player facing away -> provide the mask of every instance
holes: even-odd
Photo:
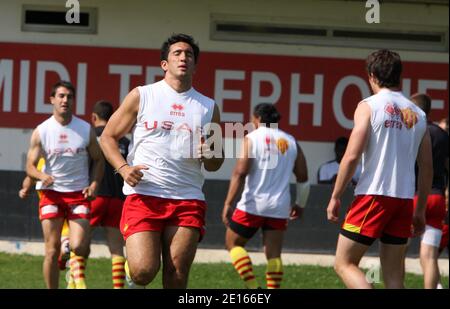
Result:
[[[327,210],[327,218],[332,222],[338,222],[338,214],[340,206],[340,199],[360,160],[362,157],[362,173],[355,190],[355,198],[348,210],[338,238],[335,263],[335,271],[348,288],[372,288],[365,275],[358,267],[360,260],[374,240],[380,238],[380,259],[385,288],[403,288],[403,270],[404,254],[408,238],[411,234],[411,225],[413,225],[413,236],[423,233],[425,225],[425,204],[431,186],[432,169],[430,135],[427,129],[425,114],[399,91],[402,64],[398,54],[388,50],[378,50],[367,57],[367,66],[369,82],[374,94],[359,103],[354,113],[354,125],[347,149],[341,162],[335,186]],[[416,158],[419,166],[418,183],[418,206],[413,210],[414,184],[415,175],[414,170]]]
[[[32,134],[27,159],[27,175],[34,179],[42,181],[41,196],[39,207],[39,214],[43,230],[45,245],[45,254],[43,266],[44,279],[48,288],[57,288],[59,279],[58,258],[60,251],[60,239],[64,218],[68,219],[70,228],[69,235],[70,247],[74,254],[71,263],[77,288],[85,288],[84,273],[84,258],[87,254],[89,242],[89,216],[90,200],[94,198],[103,174],[104,162],[94,131],[89,124],[72,114],[73,104],[75,93],[73,85],[69,82],[61,81],[53,86],[50,98],[53,109],[53,115],[37,127]],[[42,157],[46,160],[44,172],[37,170],[38,159]],[[89,178],[89,160],[93,161],[92,178]]]
[[[164,79],[153,84],[135,88],[128,94],[119,108],[111,117],[101,136],[101,146],[106,158],[125,181],[123,191],[127,197],[125,201],[121,221],[121,230],[126,242],[127,263],[133,282],[139,285],[146,285],[151,282],[159,271],[162,255],[162,275],[164,288],[187,288],[189,271],[195,255],[198,243],[204,232],[206,204],[202,189],[204,178],[201,172],[202,165],[207,171],[217,171],[223,163],[222,146],[201,142],[202,129],[209,123],[219,124],[220,118],[219,109],[213,100],[201,94],[192,87],[192,80],[199,54],[199,48],[191,36],[183,34],[174,34],[163,43],[161,50],[161,67],[165,73]],[[125,162],[118,148],[117,141],[132,130],[132,137],[129,154]]]
[[[283,237],[288,224],[288,219],[296,219],[302,215],[309,193],[309,185],[306,160],[300,147],[292,136],[272,125],[277,124],[281,117],[273,104],[262,103],[255,106],[252,117],[252,122],[256,129],[250,133],[244,138],[240,156],[233,171],[222,214],[222,219],[227,229],[225,243],[234,267],[245,284],[247,288],[260,288],[253,272],[252,263],[248,253],[244,248],[246,244],[260,228],[262,229],[264,250],[267,259],[266,282],[267,288],[272,289],[280,288],[283,275],[283,269],[281,256]],[[297,180],[297,197],[295,205],[291,206],[291,200],[289,186],[292,171],[295,175]],[[243,187],[243,193],[233,213],[232,204]]]

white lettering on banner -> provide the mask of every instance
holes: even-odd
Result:
[[[156,82],[157,80],[157,78],[155,77],[159,76],[164,77],[164,72],[161,67],[153,66],[147,66],[146,69],[146,84],[151,84]]]
[[[120,101],[121,103],[130,90],[130,75],[141,75],[142,73],[142,66],[130,65],[120,65],[113,64],[109,65],[109,73],[112,74],[119,74],[120,76]]]
[[[300,93],[300,74],[294,72],[291,76],[291,91],[289,115],[289,125],[299,125],[299,104],[313,104],[313,126],[321,126],[322,124],[323,94],[323,82],[324,78],[323,74],[316,74],[314,78],[314,94],[304,94]]]
[[[362,94],[362,98],[366,98],[366,97],[370,96],[370,91],[368,87],[366,82],[361,78],[357,76],[350,76],[345,77],[340,80],[336,86],[333,97],[333,110],[336,119],[341,126],[347,129],[353,128],[353,120],[346,117],[343,111],[343,104],[342,100],[344,92],[348,86],[353,85],[357,86]],[[355,101],[350,103],[356,103]]]
[[[402,92],[408,99],[411,95],[411,79],[403,79],[402,82]]]
[[[215,73],[214,99],[219,108],[221,112],[221,122],[243,122],[243,113],[227,112],[223,112],[223,104],[225,99],[238,100],[242,100],[242,91],[236,90],[224,90],[224,84],[225,80],[245,80],[245,72],[236,70],[216,70]]]
[[[438,90],[446,90],[447,88],[447,81],[441,80],[435,80],[419,79],[418,84],[418,92],[421,93],[427,93],[427,90],[433,89]],[[444,101],[442,100],[432,100],[431,103],[431,108],[436,109],[443,109],[444,107]]]
[[[280,80],[277,75],[271,72],[261,72],[255,71],[257,72],[252,72],[251,77],[251,89],[250,112],[252,115],[254,106],[260,103],[269,103],[276,104],[281,96],[281,84]],[[261,82],[268,82],[272,85],[273,89],[272,93],[268,96],[264,96],[260,95],[261,87]]]
[[[20,77],[19,98],[19,111],[20,113],[24,113],[28,112],[28,104],[29,82],[29,77],[30,61],[26,60],[21,60],[20,63]]]
[[[46,205],[41,208],[41,213],[42,215],[53,214],[58,213],[58,207],[54,205]]]
[[[3,90],[3,112],[11,112],[12,102],[12,92],[13,70],[13,60],[7,59],[0,59],[0,90],[4,89]]]
[[[76,111],[78,115],[83,115],[85,114],[86,100],[86,93],[87,71],[87,64],[85,63],[78,63],[77,68],[77,81],[76,88],[77,86],[76,95]]]
[[[46,102],[44,97],[45,91],[45,79],[46,73],[50,71],[54,72],[58,74],[61,80],[70,81],[69,74],[65,66],[59,62],[47,61],[37,61],[36,84],[35,110],[36,113],[52,114],[52,105]]]

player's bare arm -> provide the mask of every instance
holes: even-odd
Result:
[[[413,236],[417,236],[424,232],[425,226],[425,214],[427,198],[432,186],[433,172],[432,160],[431,139],[429,132],[428,127],[422,139],[417,156],[418,172],[418,199],[417,206],[415,209],[413,217]]]
[[[303,214],[303,208],[305,207],[306,203],[309,193],[310,185],[308,179],[308,171],[307,166],[306,159],[302,150],[300,146],[296,142],[297,151],[297,155],[294,166],[293,172],[296,177],[297,185],[297,195],[295,203],[291,209],[290,218],[292,220],[301,218]]]
[[[104,159],[101,150],[97,141],[96,135],[94,130],[95,129],[91,128],[90,133],[90,141],[87,150],[92,161],[92,169],[91,176],[92,180],[89,186],[83,189],[82,193],[84,194],[85,198],[91,199],[95,197],[98,187],[100,184],[103,177],[104,171]]]
[[[367,142],[369,134],[371,111],[370,106],[363,101],[358,106],[355,111],[354,118],[354,127],[350,136],[348,146],[340,164],[339,169],[334,188],[327,210],[327,215],[329,221],[338,222],[338,213],[340,205],[340,199],[346,188],[353,176]]]
[[[220,168],[224,161],[224,151],[222,145],[220,145],[221,149],[221,156],[219,157],[214,156],[215,147],[218,147],[218,145],[208,145],[208,143],[199,143],[198,155],[203,163],[206,170],[209,171],[216,171]],[[212,119],[212,123],[220,125],[220,112],[217,104],[215,104]],[[221,132],[213,132],[213,134],[220,134],[220,139],[222,139]]]
[[[32,188],[35,183],[35,182],[31,177],[27,175],[23,180],[21,189],[20,189],[18,194],[21,199],[25,199],[29,195]]]
[[[28,151],[27,156],[26,171],[28,176],[35,180],[41,180],[44,187],[48,187],[52,185],[54,181],[53,177],[45,173],[38,170],[37,165],[39,160],[42,155],[43,151],[38,129],[37,128],[33,131],[30,142],[30,147]]]
[[[127,163],[120,152],[118,144],[118,141],[129,132],[130,132],[135,123],[139,107],[140,97],[139,91],[136,87],[126,96],[122,104],[110,118],[100,138],[100,145],[104,155],[108,161],[130,186],[135,187],[142,178],[143,174],[140,170],[149,168],[147,166],[141,165],[130,167]]]
[[[232,206],[238,193],[242,190],[245,181],[245,177],[247,176],[250,170],[252,160],[249,156],[249,150],[251,146],[251,141],[246,137],[245,137],[242,144],[241,153],[237,161],[231,176],[229,188],[224,204],[224,207],[222,213],[222,220],[225,225],[228,226],[229,221],[228,221],[231,216]]]

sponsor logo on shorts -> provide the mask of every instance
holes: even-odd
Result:
[[[41,213],[42,215],[53,214],[58,213],[58,207],[55,205],[46,205],[41,208]]]
[[[72,213],[75,214],[88,214],[89,212],[89,208],[87,206],[83,205],[75,205],[73,206],[72,207]]]

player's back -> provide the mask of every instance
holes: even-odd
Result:
[[[290,200],[289,183],[297,155],[297,147],[295,139],[290,135],[278,129],[269,128],[262,126],[256,130],[247,135],[252,145],[249,156],[252,158],[252,164],[249,173],[246,178],[244,191],[237,207],[249,213],[265,216],[280,218],[285,218],[289,217],[290,205]]]
[[[426,129],[426,117],[423,111],[406,98],[401,92],[382,89],[379,93],[364,100],[369,106],[371,110],[371,124],[367,144],[362,155],[362,173],[355,190],[356,195],[364,194],[381,195],[399,198],[414,198],[414,166],[420,144]]]

